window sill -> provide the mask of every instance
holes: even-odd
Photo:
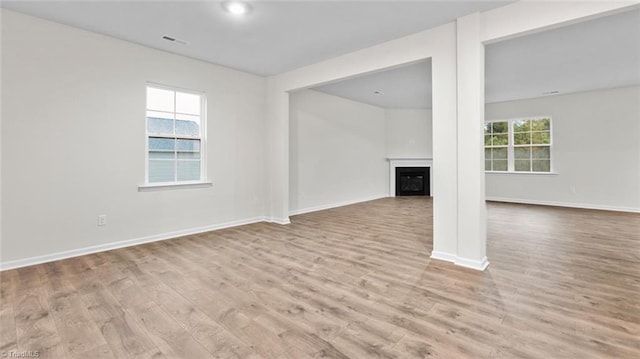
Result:
[[[485,171],[485,174],[489,174],[508,175],[533,175],[538,176],[543,175],[541,176],[550,175],[558,175],[558,173],[556,172],[525,172],[505,171]]]
[[[138,185],[138,192],[147,192],[156,191],[171,190],[193,188],[204,188],[212,186],[212,182],[206,181],[193,181],[195,182],[172,183],[164,183],[150,184]]]

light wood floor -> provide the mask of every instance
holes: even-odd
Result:
[[[488,253],[491,264],[483,273],[428,259],[431,248],[431,200],[427,198],[388,198],[367,203],[292,217],[292,225],[256,224],[2,272],[0,352],[39,351],[42,358],[323,358],[640,358],[640,216],[635,214],[490,203]]]

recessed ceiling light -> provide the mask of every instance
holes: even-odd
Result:
[[[251,10],[251,6],[247,3],[242,2],[238,1],[228,1],[221,4],[224,10],[229,13],[233,15],[240,16],[248,14]]]
[[[384,92],[382,91],[377,90],[377,91],[372,92],[376,95],[384,95]]]

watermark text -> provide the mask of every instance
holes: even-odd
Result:
[[[1,352],[0,353],[0,357],[3,358],[39,358],[40,356],[40,351],[3,351]]]

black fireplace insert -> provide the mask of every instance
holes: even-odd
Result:
[[[419,196],[430,195],[430,184],[429,167],[396,167],[396,196]]]

